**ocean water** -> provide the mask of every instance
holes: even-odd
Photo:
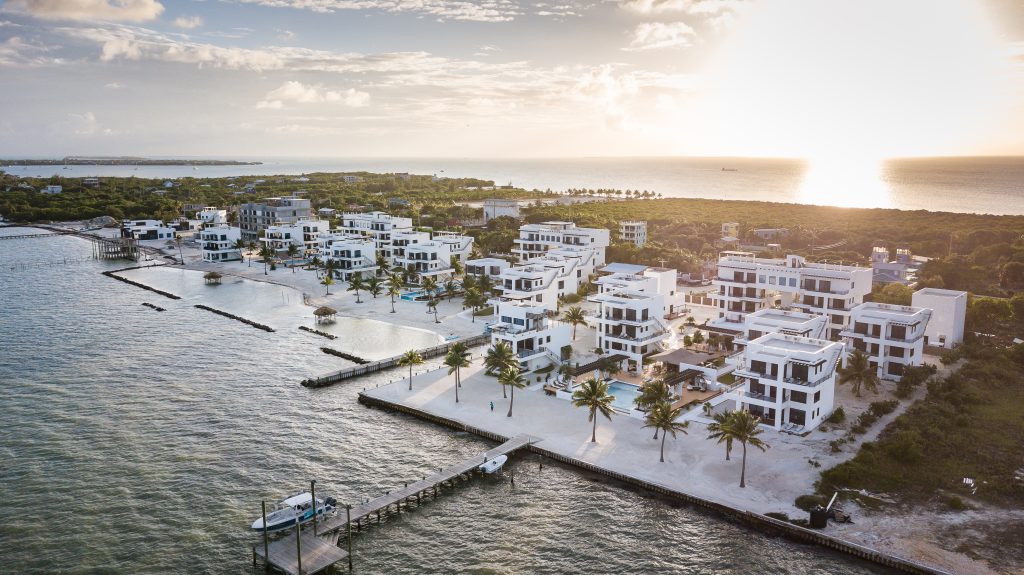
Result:
[[[214,177],[352,171],[401,172],[456,177],[473,177],[539,190],[597,189],[646,190],[673,197],[751,200],[845,206],[1024,215],[1024,157],[956,157],[950,158],[897,159],[875,162],[819,162],[781,159],[715,158],[443,159],[321,158],[236,158],[249,161],[263,161],[263,165],[191,167],[187,166],[68,166],[18,166],[2,168],[15,175],[39,177],[132,176],[151,178]]]
[[[247,282],[211,287],[177,270],[146,270],[133,277],[180,287],[184,299],[175,301],[102,276],[99,272],[125,264],[99,261],[35,267],[20,264],[87,257],[91,248],[84,240],[65,236],[42,239],[0,241],[0,500],[0,571],[15,573],[208,574],[251,573],[250,545],[258,541],[247,529],[259,513],[261,498],[272,502],[317,480],[317,490],[346,502],[367,498],[488,448],[488,442],[404,416],[365,408],[356,402],[357,391],[402,376],[389,371],[317,391],[298,384],[306,376],[341,367],[346,362],[318,351],[325,340],[296,330],[292,309],[302,297],[282,288]],[[354,564],[359,573],[670,573],[863,575],[887,571],[833,552],[763,535],[713,516],[559,464],[540,467],[534,457],[520,453],[503,474],[477,479],[354,536]],[[335,348],[382,336],[374,345],[382,355],[415,341],[434,341],[429,334],[362,323],[339,328]],[[200,300],[278,328],[270,334],[192,306]],[[144,301],[166,308],[162,314],[141,305]]]

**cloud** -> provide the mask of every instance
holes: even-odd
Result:
[[[293,31],[289,30],[278,30],[277,39],[285,41],[291,41],[295,39],[297,35]]]
[[[62,59],[43,55],[52,51],[57,47],[45,45],[37,41],[29,40],[19,36],[12,36],[0,43],[0,66],[40,66],[60,63]]]
[[[409,13],[434,17],[441,21],[450,20],[489,22],[501,22],[510,21],[522,13],[517,3],[512,0],[480,0],[476,1],[464,0],[234,0],[239,3],[252,3],[265,6],[301,9],[324,13],[354,10],[364,10],[397,13]]]
[[[156,19],[164,10],[164,6],[156,0],[8,0],[1,10],[30,15],[37,18],[49,20],[94,20],[140,22]]]
[[[203,19],[198,16],[192,16],[190,17],[182,16],[175,19],[172,23],[176,27],[184,29],[194,29],[203,25]]]
[[[348,107],[363,107],[369,105],[370,95],[365,92],[358,91],[352,88],[342,91],[335,91],[325,90],[317,86],[305,85],[297,81],[287,81],[278,88],[267,93],[264,99],[257,104],[257,109],[282,109],[285,102],[290,102],[303,104],[314,103],[339,103]]]
[[[111,82],[104,85],[105,89],[120,89],[124,87],[124,85],[118,82]]]
[[[696,35],[694,29],[684,22],[663,23],[659,22],[650,22],[640,24],[634,29],[631,44],[623,50],[634,51],[660,49],[678,47],[688,47],[692,44]]]

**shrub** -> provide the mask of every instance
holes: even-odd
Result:
[[[814,508],[819,506],[823,506],[827,503],[824,496],[816,494],[805,494],[797,497],[794,502],[794,505],[798,508],[804,511],[809,511]]]
[[[851,433],[854,434],[862,434],[866,432],[866,427],[862,425],[858,424],[851,428]]]
[[[842,423],[845,419],[845,413],[844,408],[840,406],[836,408],[830,416],[825,420],[829,423],[836,424]]]
[[[832,453],[837,453],[841,452],[841,445],[846,442],[841,439],[837,440],[834,440],[829,443],[830,447]]]
[[[945,500],[946,505],[951,509],[957,511],[963,511],[969,509],[969,506],[958,496],[948,496]]]
[[[879,418],[890,413],[895,410],[899,403],[895,400],[887,400],[883,401],[877,401],[870,404],[869,411],[877,418]]]
[[[582,301],[582,297],[578,294],[574,293],[568,293],[562,299],[563,304],[573,304],[578,303]]]

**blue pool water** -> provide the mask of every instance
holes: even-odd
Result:
[[[634,409],[634,401],[640,391],[637,386],[624,382],[616,380],[612,380],[609,385],[609,394],[615,397],[613,404],[616,408],[625,409]]]

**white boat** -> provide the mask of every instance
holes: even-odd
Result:
[[[479,470],[487,474],[492,474],[500,470],[507,460],[507,455],[500,455],[492,459],[487,461],[478,467]]]
[[[266,515],[267,531],[275,531],[294,526],[297,518],[300,524],[311,521],[314,515],[312,501],[312,495],[308,492],[303,492],[287,498],[278,503],[277,508]],[[321,517],[333,511],[338,503],[334,498],[328,497],[324,500],[316,499],[316,514]],[[264,527],[262,516],[253,522],[251,528],[255,531],[263,531]]]

